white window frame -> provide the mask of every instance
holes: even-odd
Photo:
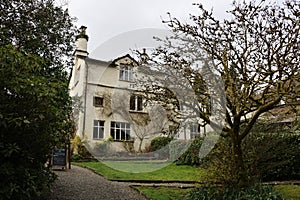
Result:
[[[143,111],[143,107],[144,107],[143,105],[144,101],[143,103],[143,98],[142,96],[133,94],[133,95],[130,96],[129,106],[129,110],[132,111]]]
[[[119,80],[132,82],[133,80],[133,73],[132,66],[125,65],[121,65],[119,71],[120,69],[119,74]]]
[[[93,123],[93,139],[96,140],[100,140],[104,138],[104,127],[105,121],[101,120],[94,120]]]
[[[130,124],[126,122],[120,122],[112,121],[111,124],[110,130],[110,134],[115,141],[129,141],[130,139]]]

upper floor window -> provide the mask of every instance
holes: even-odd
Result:
[[[143,109],[143,100],[142,96],[135,95],[131,95],[130,98],[130,110],[133,111],[142,111]]]
[[[103,97],[94,97],[93,104],[95,107],[103,107],[104,101]]]
[[[133,74],[132,67],[130,66],[120,66],[119,80],[128,81],[133,81]]]

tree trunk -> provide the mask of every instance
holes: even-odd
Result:
[[[236,138],[237,139],[233,139],[232,149],[234,158],[233,159],[234,163],[233,174],[236,179],[236,186],[240,188],[240,187],[244,187],[248,186],[249,182],[248,183],[247,173],[244,162],[243,157],[243,153],[241,145],[241,141]]]
[[[138,147],[138,152],[141,153],[142,151],[142,147],[143,139],[145,138],[139,138],[140,140],[139,149]]]

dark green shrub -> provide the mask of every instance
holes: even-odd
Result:
[[[187,150],[180,156],[176,162],[176,164],[181,165],[187,165],[196,166],[200,165],[201,161],[199,157],[199,152],[203,142],[203,138],[198,137],[196,138],[195,138]]]
[[[168,144],[172,141],[172,138],[170,137],[165,137],[159,136],[161,137],[157,137],[152,140],[148,149],[148,151],[156,151],[157,154],[159,159],[168,159],[170,155],[169,154],[169,148]]]
[[[188,149],[191,144],[191,141],[187,140],[181,140],[173,139],[168,146],[169,150],[170,158],[169,156],[170,161],[177,161],[181,155],[185,153]]]
[[[171,140],[172,142],[172,138],[170,137],[158,137],[154,138],[151,142],[150,147],[151,145],[151,150],[154,151],[155,151],[167,146],[170,142]]]
[[[223,188],[212,186],[205,186],[198,188],[193,189],[193,190],[186,195],[185,199],[190,200],[226,200],[260,200],[264,199],[273,200],[283,200],[282,195],[278,192],[274,191],[272,186],[266,185],[256,185],[256,186],[248,188],[243,189]]]
[[[232,187],[236,185],[238,181],[238,177],[237,173],[240,171],[235,168],[235,166],[236,166],[234,162],[233,153],[231,145],[229,138],[226,138],[220,137],[219,141],[215,145],[212,151],[204,158],[206,162],[202,162],[202,167],[206,168],[207,169],[206,180],[208,183],[219,183],[227,187]]]
[[[256,177],[265,181],[286,180],[299,179],[300,177],[300,134],[282,133],[251,133],[246,139],[243,145],[244,150],[245,154],[245,162],[247,166],[250,176]]]

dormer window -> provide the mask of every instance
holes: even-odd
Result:
[[[132,82],[133,80],[133,74],[132,67],[130,66],[120,66],[119,80],[125,81],[129,81]]]

